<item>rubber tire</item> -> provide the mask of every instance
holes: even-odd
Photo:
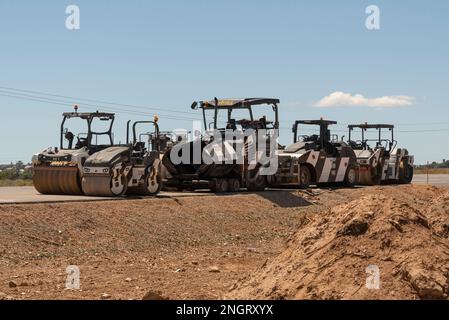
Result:
[[[179,192],[183,192],[185,189],[182,183],[183,182],[179,182],[176,187],[176,190]]]
[[[210,181],[209,182],[209,189],[212,191],[210,192],[216,193],[217,191],[217,189],[216,180],[212,180]]]
[[[371,185],[381,185],[382,167],[377,166],[379,167],[372,168],[371,173]]]
[[[229,187],[227,179],[219,178],[215,180],[215,192],[218,193],[224,193],[228,192]]]
[[[357,171],[355,167],[353,166],[349,166],[346,172],[344,180],[344,184],[345,186],[350,188],[354,187],[357,183],[358,182],[357,175]],[[352,172],[353,172],[353,174],[349,174]]]
[[[299,188],[304,189],[310,188],[309,187],[312,182],[312,176],[310,170],[307,166],[301,165],[300,168],[300,177]]]
[[[241,187],[240,180],[235,178],[232,178],[228,180],[228,191],[231,192],[239,192]]]
[[[403,184],[409,184],[412,182],[414,171],[413,167],[408,164],[406,164],[402,169],[400,173],[400,183]]]
[[[247,186],[248,191],[255,192],[257,192],[264,191],[267,186],[267,181],[266,176],[259,175],[257,172],[257,177],[248,183],[248,188]]]

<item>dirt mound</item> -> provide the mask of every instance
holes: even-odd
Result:
[[[227,294],[225,298],[257,299],[447,299],[449,294],[449,192],[446,190],[422,186],[404,186],[406,187],[373,188],[371,192],[349,202],[332,208],[319,214],[305,216],[296,234],[289,238],[286,250],[273,259],[268,261]]]

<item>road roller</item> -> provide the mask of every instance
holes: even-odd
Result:
[[[86,160],[83,167],[83,174],[81,183],[84,194],[92,196],[106,196],[111,197],[127,195],[155,195],[159,193],[162,187],[160,152],[160,135],[156,116],[154,121],[138,121],[134,122],[132,127],[133,133],[133,138],[130,144],[127,133],[127,144],[123,146],[114,146],[107,148],[95,153]],[[137,127],[142,125],[151,126],[155,129],[150,132],[145,132],[138,134]],[[127,132],[129,131],[129,121]]]
[[[292,128],[293,138],[293,143],[279,151],[278,157],[279,163],[278,171],[275,175],[270,177],[270,185],[276,187],[288,187],[307,188],[311,185],[327,185],[332,184],[352,187],[358,182],[358,166],[356,156],[353,150],[346,143],[339,139],[337,135],[332,135],[329,126],[337,124],[337,122],[329,120],[320,119],[318,120],[296,120],[293,124]],[[316,134],[310,135],[299,135],[300,129],[307,126],[317,127]]]
[[[84,164],[89,157],[95,153],[107,148],[113,146],[113,142],[112,127],[116,116],[112,113],[105,113],[101,112],[85,113],[78,112],[78,107],[75,105],[75,112],[63,113],[63,119],[60,128],[60,147],[50,147],[33,156],[32,160],[33,170],[33,183],[36,190],[43,194],[72,195],[79,195],[83,194],[81,183]],[[93,128],[97,121],[101,121],[105,129],[100,132],[96,132]],[[79,133],[75,134],[72,128],[78,128]],[[101,141],[98,144],[99,136]],[[72,130],[69,130],[69,125]]]
[[[206,130],[202,133],[197,132],[191,141],[183,140],[165,151],[163,158],[163,166],[166,173],[164,182],[167,187],[174,187],[181,191],[186,189],[191,190],[207,188],[216,193],[237,192],[242,188],[252,191],[263,191],[267,186],[267,179],[264,171],[270,162],[268,153],[277,149],[277,132],[279,127],[278,112],[279,99],[273,98],[259,98],[221,99],[215,98],[209,101],[194,101],[191,106],[192,110],[201,109],[203,114],[203,125]],[[270,121],[265,114],[267,106],[275,118]],[[265,143],[266,147],[262,152],[255,149]],[[259,139],[259,132],[265,132],[263,139]],[[251,160],[249,155],[250,151],[254,151]],[[263,115],[259,118],[255,115]]]
[[[160,148],[159,129],[156,116],[154,121],[137,121],[133,123],[133,139],[129,139],[129,120],[127,126],[127,139],[126,144],[114,144],[112,129],[115,117],[113,113],[96,112],[92,113],[79,113],[76,106],[74,112],[64,113],[60,131],[60,147],[49,148],[34,156],[32,160],[33,168],[33,183],[37,191],[43,194],[104,196],[109,197],[122,196],[126,194],[153,195],[158,193],[161,189],[160,166]],[[81,133],[75,134],[66,127],[68,120],[79,119],[87,125],[87,133]],[[153,131],[137,134],[137,127],[145,124],[154,127]],[[102,130],[94,130],[96,121],[102,121]],[[147,141],[142,140],[147,137]]]
[[[355,152],[360,168],[360,184],[365,185],[393,184],[397,183],[402,184],[410,184],[413,178],[413,174],[414,156],[410,154],[407,149],[398,147],[394,135],[394,125],[390,124],[376,124],[364,123],[362,124],[352,124],[348,125],[349,133],[348,143]]]

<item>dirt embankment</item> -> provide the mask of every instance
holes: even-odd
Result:
[[[218,299],[240,277],[260,264],[261,260],[278,253],[283,249],[284,240],[298,227],[299,217],[308,204],[302,197],[288,193],[284,196],[268,193],[262,196],[253,194],[222,196],[187,197],[168,199],[157,199],[29,205],[0,205],[0,299],[100,299],[104,297],[114,299],[140,299],[150,290],[172,299]],[[74,264],[80,268],[81,291],[65,290],[66,267]]]
[[[369,188],[280,192],[200,197],[28,205],[0,205],[0,299],[141,299],[150,291],[170,299],[269,298],[273,299],[410,298],[446,298],[448,293],[449,241],[448,190],[424,186],[385,186]],[[368,290],[365,286],[367,275],[364,270],[370,265],[378,266],[380,274],[380,290]],[[65,290],[68,265],[77,265],[80,271],[80,290]]]
[[[423,186],[402,186],[400,187],[379,187],[366,189],[360,193],[358,198],[315,215],[306,215],[296,233],[288,240],[286,249],[282,253],[266,262],[226,295],[227,298],[286,299],[447,299],[449,294],[449,190]]]

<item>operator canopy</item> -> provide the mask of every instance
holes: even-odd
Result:
[[[335,121],[328,120],[324,120],[320,119],[321,120],[297,120],[295,123],[295,125],[299,124],[314,125],[334,125],[338,123]]]
[[[114,113],[110,113],[98,112],[99,111],[91,113],[87,113],[71,112],[63,113],[63,117],[70,118],[75,118],[77,117],[83,119],[100,118],[100,120],[110,120],[114,118],[115,114]]]
[[[193,102],[191,109],[203,108],[201,109],[230,108],[234,109],[241,108],[247,108],[254,105],[269,104],[277,104],[281,101],[279,99],[271,98],[246,98],[242,99],[216,99],[209,101],[203,101]]]
[[[352,124],[348,125],[348,128],[351,129],[355,128],[368,129],[394,129],[394,125],[388,124],[368,124],[364,123],[366,124]]]

